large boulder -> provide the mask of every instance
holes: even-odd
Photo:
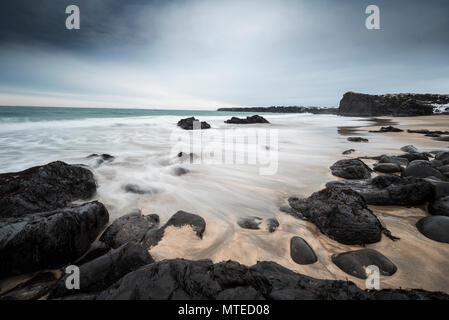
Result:
[[[401,171],[401,166],[396,163],[378,163],[373,166],[374,171],[385,173],[400,173]]]
[[[433,104],[445,104],[449,103],[449,95],[427,94],[397,94],[375,95],[364,94],[352,92],[346,92],[340,102],[339,109],[339,115],[348,116],[408,116],[429,115],[433,114],[434,106]]]
[[[225,121],[225,123],[232,124],[245,124],[264,123],[270,123],[266,119],[261,116],[257,115],[253,115],[255,116],[250,116],[246,117],[246,119],[236,117],[232,117],[231,119]]]
[[[430,203],[429,202],[428,209],[429,213],[433,215],[449,216],[449,196],[446,196]]]
[[[190,213],[183,211],[178,211],[169,219],[165,225],[158,229],[154,228],[149,229],[145,235],[143,241],[144,245],[148,248],[156,246],[163,237],[165,232],[165,229],[171,226],[176,227],[190,226],[201,240],[206,227],[206,223],[204,219],[198,215]]]
[[[358,159],[343,159],[345,160],[340,160],[334,163],[330,168],[333,175],[343,178],[348,179],[367,179],[371,177],[371,169],[362,161]]]
[[[291,238],[290,245],[290,253],[292,260],[301,265],[313,264],[318,260],[315,253],[308,243],[304,239],[296,236]]]
[[[415,160],[410,163],[405,169],[402,175],[406,177],[411,176],[419,178],[434,177],[435,177],[442,180],[446,180],[446,177],[438,170],[432,167],[431,163],[429,161],[421,160]]]
[[[439,160],[440,161],[445,165],[449,164],[449,152],[448,152],[442,151],[444,152],[440,152],[435,155],[435,160]]]
[[[358,192],[365,200],[368,205],[393,205],[412,206],[421,205],[435,198],[436,190],[431,182],[423,179],[412,177],[403,177],[385,174],[386,175],[380,175],[372,179],[366,180],[334,181],[328,182],[325,186],[337,186],[350,188]]]
[[[383,228],[381,224],[377,218],[367,206],[365,201],[361,195],[349,188],[333,187],[329,187],[313,194],[308,198],[303,199],[293,198],[289,198],[289,204],[293,210],[292,215],[299,218],[307,220],[315,224],[320,230],[324,234],[332,239],[344,244],[353,245],[363,245],[369,243],[374,243],[380,241]]]
[[[156,214],[146,215],[142,215],[141,210],[135,210],[121,217],[116,220],[105,230],[100,239],[103,242],[113,248],[117,248],[130,241],[141,242],[148,230],[156,227],[159,222],[159,218]]]
[[[378,268],[381,275],[391,276],[397,271],[397,267],[386,257],[377,251],[372,249],[363,249],[361,250],[353,251],[337,254],[332,256],[332,261],[342,270],[348,274],[361,279],[367,279],[366,267],[372,266],[376,266]]]
[[[128,242],[120,247],[112,250],[104,255],[84,264],[79,266],[80,284],[80,288],[76,290],[76,294],[83,293],[92,293],[104,290],[127,274],[143,266],[155,262],[147,251],[139,244],[135,242]],[[53,298],[69,295],[73,292],[67,288],[65,283],[69,275],[65,275],[58,283],[50,297]]]
[[[429,216],[419,220],[416,225],[418,229],[423,235],[432,240],[445,243],[449,243],[449,216]]]
[[[273,262],[260,262],[250,268],[236,262],[230,261],[214,264],[209,260],[190,261],[179,259],[172,259],[146,265],[128,274],[104,291],[90,295],[81,294],[65,298],[76,300],[94,299],[99,300],[188,300],[229,299],[242,300],[247,299],[318,300],[342,300],[347,299],[366,300],[400,299],[411,300],[434,299],[449,299],[448,294],[418,290],[387,289],[376,291],[363,291],[352,282],[337,280],[324,280],[312,278],[292,271]]]
[[[0,174],[0,217],[9,217],[20,216],[33,213],[53,210],[65,207],[75,200],[89,199],[96,193],[96,184],[93,175],[91,171],[82,167],[67,164],[60,161],[41,166],[34,167],[21,172]]]
[[[52,211],[25,215],[17,218],[6,218],[0,221],[0,278],[6,276],[26,273],[47,268],[59,268],[81,256],[90,246],[108,222],[109,215],[104,205],[98,202],[92,202],[81,205],[69,207]]]
[[[204,121],[200,122],[200,121],[193,117],[191,117],[189,118],[182,119],[178,121],[177,126],[178,126],[185,130],[208,129],[212,128],[211,127],[208,123]]]

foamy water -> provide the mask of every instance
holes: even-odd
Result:
[[[243,126],[224,124],[231,115],[215,112],[186,114],[177,115],[131,116],[51,120],[35,119],[31,121],[3,120],[0,124],[0,172],[20,171],[32,166],[60,160],[73,164],[89,165],[97,180],[98,192],[96,198],[106,205],[113,220],[135,208],[141,208],[144,214],[157,213],[163,223],[179,209],[202,215],[207,224],[203,239],[198,239],[189,228],[167,229],[164,239],[149,251],[157,260],[180,257],[191,259],[209,258],[216,262],[231,259],[250,265],[260,260],[272,260],[297,271],[316,277],[332,279],[350,279],[363,287],[363,282],[342,272],[330,260],[331,254],[360,248],[342,245],[323,236],[312,224],[298,220],[278,211],[290,196],[307,196],[323,187],[327,181],[334,179],[328,168],[335,161],[343,158],[341,151],[352,148],[357,150],[353,156],[400,153],[399,148],[412,139],[413,144],[424,151],[446,148],[445,143],[418,136],[368,133],[364,126],[373,125],[368,119],[338,117],[331,115],[287,114],[262,114],[271,123]],[[382,278],[382,286],[422,287],[431,290],[449,291],[448,266],[449,250],[446,244],[437,243],[421,236],[413,225],[425,212],[418,208],[405,218],[404,208],[381,208],[377,214],[392,231],[405,239],[394,243],[387,238],[372,246],[390,258],[399,268],[398,275]],[[200,131],[205,147],[221,147],[223,141],[212,137],[224,137],[224,132],[239,128],[254,130],[277,130],[277,172],[272,175],[260,175],[261,164],[191,163],[177,156],[177,152],[190,152],[188,144],[181,144],[174,138],[193,134],[176,127],[177,120],[192,115],[210,124],[213,129]],[[307,266],[296,265],[290,258],[289,241],[292,236],[303,236],[317,253],[318,263]],[[281,224],[278,230],[271,234],[264,230],[246,230],[237,226],[237,218],[249,215],[264,218],[277,218]],[[107,153],[115,156],[115,161],[97,166],[85,156],[93,153]],[[234,148],[236,154],[248,156],[248,150],[259,150],[265,146],[258,145],[256,149],[239,142]],[[432,278],[413,275],[414,271],[425,266],[419,264],[431,265]],[[351,143],[346,140],[347,135],[361,135],[370,139],[370,143]],[[124,187],[129,183],[152,192],[145,194],[128,193]],[[187,174],[179,176],[175,172],[180,168],[188,170]],[[274,151],[267,140],[266,152]],[[412,252],[422,252],[418,256]]]

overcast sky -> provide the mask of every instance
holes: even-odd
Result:
[[[212,109],[229,106],[310,105],[337,106],[345,91],[371,93],[420,92],[449,93],[449,0],[413,1],[409,0],[367,1],[341,0],[266,0],[161,0],[157,1],[129,0],[13,0],[0,2],[0,105],[18,105],[192,109]],[[366,30],[365,25],[365,8],[371,4],[379,5],[381,30]],[[79,5],[81,15],[81,30],[67,30],[65,7],[71,4]]]

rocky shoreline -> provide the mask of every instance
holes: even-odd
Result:
[[[328,299],[449,299],[447,294],[416,289],[410,290],[395,289],[363,290],[350,281],[316,279],[294,272],[271,261],[260,262],[252,266],[245,266],[233,261],[214,263],[209,260],[192,261],[180,259],[155,261],[148,251],[162,240],[167,228],[189,227],[197,238],[201,240],[207,227],[205,220],[199,215],[179,210],[162,226],[157,214],[143,215],[140,210],[134,210],[114,221],[108,227],[109,213],[102,203],[93,200],[97,186],[93,175],[88,167],[71,165],[58,161],[19,172],[0,175],[0,279],[30,273],[32,278],[0,294],[0,300],[19,299],[53,299],[86,300],[123,299]],[[416,231],[435,241],[449,244],[449,170],[449,152],[421,152],[412,146],[401,147],[404,153],[396,156],[380,155],[369,159],[378,161],[372,169],[364,163],[365,158],[342,159],[330,167],[333,175],[343,179],[326,183],[326,188],[306,198],[290,197],[288,207],[281,207],[282,211],[296,218],[308,221],[316,225],[322,234],[340,243],[360,246],[359,250],[343,252],[332,256],[332,262],[347,274],[362,279],[367,277],[365,265],[377,265],[382,276],[394,276],[398,268],[385,254],[376,250],[362,248],[367,244],[379,242],[384,235],[393,241],[400,241],[369,208],[368,205],[427,206],[430,215],[418,221]],[[298,264],[314,264],[317,260],[315,252],[303,238],[296,236],[290,241],[290,256]],[[237,223],[243,229],[259,229],[262,224],[270,233],[275,232],[280,223],[275,219],[264,220],[258,217],[244,217]],[[66,289],[64,267],[73,264],[79,266],[81,279],[79,291]],[[91,155],[96,161],[94,166],[115,160],[111,155]],[[371,178],[374,170],[380,175]]]

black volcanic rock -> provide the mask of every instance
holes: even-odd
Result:
[[[349,149],[342,152],[343,155],[348,155],[356,151],[354,150],[356,149]]]
[[[80,288],[76,290],[76,293],[90,293],[104,290],[127,274],[143,266],[155,262],[144,247],[135,242],[129,242],[117,248],[112,250],[104,255],[99,257],[80,266],[79,265],[80,284]],[[66,288],[65,281],[69,275],[65,275],[58,283],[50,297],[55,298],[68,295],[73,292]]]
[[[365,138],[359,137],[348,137],[347,140],[351,142],[369,142],[369,140]]]
[[[318,192],[313,193],[310,197],[305,199],[291,198],[288,200],[290,205],[293,210],[292,215],[298,218],[307,220],[315,224],[320,230],[324,234],[330,238],[344,244],[352,245],[356,244],[361,245],[380,241],[383,228],[377,218],[367,206],[365,201],[359,193],[348,188],[334,187],[329,187]]]
[[[232,124],[246,124],[265,123],[269,123],[266,119],[258,115],[253,115],[255,116],[249,116],[244,119],[236,117],[232,117],[231,119],[224,121],[225,123]]]
[[[419,220],[416,225],[419,231],[426,237],[438,242],[449,243],[449,216],[429,216]]]
[[[403,132],[403,130],[392,126],[388,126],[386,127],[382,127],[378,130],[370,130],[369,132],[377,133],[394,132]]]
[[[69,165],[60,161],[41,166],[34,167],[21,172],[0,174],[0,217],[15,217],[38,212],[54,210],[68,206],[72,201],[89,199],[96,193],[96,184],[92,173],[90,170],[77,166]]]
[[[334,163],[330,168],[333,175],[343,178],[348,179],[367,179],[371,177],[371,169],[362,161],[358,159],[343,159],[345,160],[340,160]]]
[[[415,147],[412,145],[407,145],[400,148],[400,150],[404,152],[411,153],[419,153],[419,150]]]
[[[380,164],[375,164],[373,168],[375,171],[385,173],[397,173],[401,172],[401,168],[398,164],[394,163],[378,163]]]
[[[433,215],[449,216],[449,196],[447,196],[439,199],[433,202],[429,203],[428,208],[429,213]]]
[[[177,227],[190,226],[201,240],[206,227],[206,223],[204,219],[198,215],[190,213],[183,211],[178,211],[169,219],[165,225],[158,229],[152,228],[147,232],[143,240],[143,243],[147,249],[158,244],[161,239],[163,238],[166,228],[170,226]]]
[[[339,109],[339,115],[348,116],[408,116],[429,115],[433,114],[434,107],[433,104],[445,104],[449,103],[449,95],[427,94],[397,94],[375,95],[364,94],[352,92],[346,92],[340,102]]]
[[[0,278],[4,276],[21,274],[48,268],[59,268],[81,256],[90,246],[107,223],[109,215],[104,205],[98,202],[92,202],[81,205],[69,207],[53,211],[31,214],[16,218],[7,218],[0,220]]]
[[[207,122],[203,121],[201,122],[193,117],[188,118],[182,119],[178,121],[177,126],[178,126],[185,130],[204,129],[210,129],[211,127]],[[195,122],[195,127],[194,125]]]
[[[433,177],[432,176],[442,180],[446,180],[445,176],[439,171],[431,166],[431,164],[429,161],[421,160],[415,160],[410,163],[405,169],[403,173],[403,177],[411,176],[419,178]]]
[[[35,300],[40,298],[49,293],[56,286],[57,280],[56,276],[51,272],[43,272],[33,277],[29,280],[25,282],[20,284],[12,289],[1,295],[0,296],[0,300]]]
[[[159,222],[159,218],[157,214],[143,215],[140,210],[135,210],[121,217],[116,220],[105,230],[100,239],[103,242],[112,248],[117,248],[128,242],[133,241],[138,242],[142,241],[148,230],[156,227]]]
[[[362,290],[350,281],[330,280],[317,279],[296,273],[274,262],[260,262],[250,268],[233,261],[222,262],[214,264],[209,260],[190,261],[181,259],[172,259],[146,265],[128,274],[104,291],[91,295],[81,295],[65,298],[69,299],[126,300],[214,300],[218,298],[240,300],[248,299],[319,300],[386,300],[391,299],[412,300],[435,299],[449,299],[449,296],[443,293],[420,290],[385,289],[377,291]]]
[[[366,279],[367,276],[365,268],[372,265],[377,266],[381,275],[391,276],[397,271],[397,267],[386,257],[377,251],[372,249],[363,249],[361,250],[353,251],[337,254],[332,256],[332,261],[342,270],[348,274],[361,279]]]
[[[298,264],[302,265],[313,264],[318,260],[315,253],[308,243],[302,238],[297,236],[291,238],[290,243],[290,253],[292,260]]]
[[[237,223],[241,228],[248,229],[254,229],[252,230],[260,229],[259,227],[262,221],[262,218],[254,216],[246,216],[242,217],[239,217]]]

